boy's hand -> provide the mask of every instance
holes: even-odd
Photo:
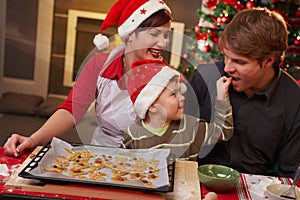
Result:
[[[225,100],[225,99],[228,95],[228,90],[229,86],[231,83],[232,78],[230,76],[229,78],[225,76],[222,76],[221,78],[217,80],[216,84],[217,90],[217,100]]]

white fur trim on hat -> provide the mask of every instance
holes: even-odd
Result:
[[[156,0],[150,0],[144,4],[137,9],[131,14],[129,18],[118,27],[118,32],[120,37],[124,42],[125,40],[125,38],[131,33],[138,28],[139,25],[154,13],[160,10],[162,10],[164,9],[170,12],[171,14],[171,11],[169,7],[162,1]]]
[[[179,76],[179,72],[167,66],[165,66],[153,77],[141,91],[135,101],[134,105],[134,109],[140,119],[144,119],[147,111],[148,109],[159,96],[168,84],[171,78],[172,78],[177,75]]]

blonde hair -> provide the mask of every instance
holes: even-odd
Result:
[[[232,20],[226,27],[222,33],[220,37],[218,47],[221,52],[224,48],[229,49],[235,53],[255,59],[261,64],[268,56],[272,55],[276,55],[276,59],[272,66],[278,65],[284,58],[287,49],[288,43],[288,34],[286,22],[280,14],[274,11],[270,11],[269,9],[265,8],[253,8],[244,10],[236,14]]]

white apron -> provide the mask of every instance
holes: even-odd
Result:
[[[121,90],[118,86],[116,80],[107,79],[99,76],[97,81],[98,95],[96,100],[95,109],[98,125],[94,132],[91,143],[102,146],[119,147],[122,141],[124,136],[124,132],[127,130],[128,126],[135,122],[138,119],[133,109],[133,105],[131,101],[127,90]]]

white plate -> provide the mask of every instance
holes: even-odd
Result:
[[[280,197],[281,193],[282,194],[291,187],[290,185],[282,184],[272,184],[268,186],[267,186],[266,190],[266,194],[268,198],[268,199],[273,200],[289,200],[288,198]],[[300,200],[300,190],[297,186],[296,189],[297,200]]]

